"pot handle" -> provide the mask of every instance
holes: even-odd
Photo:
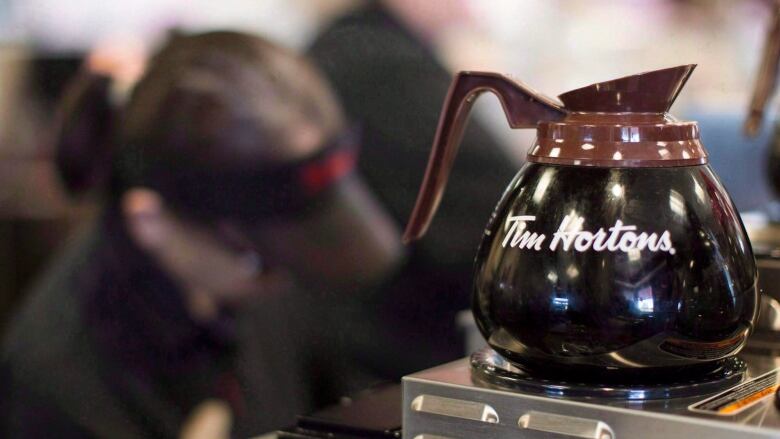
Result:
[[[403,242],[408,243],[422,237],[426,232],[441,200],[463,133],[467,117],[474,102],[479,95],[487,91],[494,93],[501,103],[511,128],[535,128],[540,121],[553,121],[563,119],[567,113],[561,104],[532,90],[528,87],[503,75],[489,72],[473,72],[463,71],[458,74],[451,85],[444,103],[426,170],[416,203],[403,237]]]
[[[754,137],[758,132],[762,123],[765,107],[777,84],[780,59],[780,2],[774,5],[773,17],[767,34],[762,56],[762,59],[755,84],[747,118],[744,124],[744,130],[747,135]]]

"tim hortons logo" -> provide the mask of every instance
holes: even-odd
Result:
[[[660,234],[643,232],[637,233],[637,226],[624,224],[621,220],[617,220],[613,226],[605,230],[603,227],[594,232],[582,230],[585,218],[570,214],[564,217],[557,230],[553,234],[548,246],[549,250],[554,251],[560,248],[565,251],[572,250],[579,252],[592,251],[628,252],[634,250],[647,250],[653,252],[666,252],[670,254],[676,253],[671,241],[670,231],[665,230]],[[542,251],[547,235],[528,230],[528,223],[535,221],[537,216],[521,215],[507,217],[504,229],[506,234],[502,242],[502,247],[507,247],[537,251]]]

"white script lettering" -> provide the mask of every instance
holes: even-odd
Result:
[[[539,235],[536,233],[532,233],[526,230],[527,222],[536,220],[536,216],[519,216],[509,216],[504,227],[509,229],[502,243],[502,247],[506,247],[508,243],[515,248],[524,248],[536,250],[541,250],[541,246],[545,238],[544,234]]]
[[[671,235],[669,231],[663,231],[660,236],[656,233],[637,232],[637,226],[624,224],[621,220],[616,220],[615,224],[606,230],[602,227],[595,232],[583,230],[584,218],[569,214],[563,218],[548,247],[552,252],[560,248],[565,251],[574,250],[581,253],[592,249],[598,252],[606,250],[612,252],[629,252],[633,250],[648,250],[652,252],[662,251],[671,254],[676,253],[671,241]],[[502,242],[502,247],[508,247],[540,251],[547,235],[528,230],[528,223],[536,220],[536,216],[521,215],[507,217],[504,229],[506,234]]]

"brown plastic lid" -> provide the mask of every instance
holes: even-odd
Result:
[[[566,109],[572,112],[641,113],[664,113],[668,111],[696,66],[691,64],[641,73],[590,85],[563,93],[559,97]]]
[[[562,122],[541,122],[537,129],[537,141],[528,154],[527,160],[531,162],[579,166],[618,167],[656,167],[687,166],[707,163],[707,154],[700,141],[698,127],[695,122],[678,122],[666,113],[600,113],[570,113]]]
[[[707,163],[706,152],[700,142],[698,128],[695,122],[679,122],[666,112],[671,106],[694,69],[696,65],[683,65],[624,77],[584,87],[561,94],[559,98],[569,112],[561,121],[541,121],[537,128],[537,143],[528,153],[528,162],[583,166],[620,167],[660,167],[693,165]]]
[[[439,204],[458,148],[469,110],[480,93],[489,92],[498,96],[511,128],[537,128],[537,141],[528,154],[528,162],[576,166],[619,167],[665,167],[699,165],[707,162],[706,152],[700,142],[696,122],[679,122],[667,113],[696,66],[691,64],[636,74],[590,85],[561,94],[558,102],[500,74],[485,72],[460,72],[452,83],[443,108],[426,171],[417,201],[404,236],[406,242],[416,239],[424,234]]]

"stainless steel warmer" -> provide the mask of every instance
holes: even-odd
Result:
[[[610,386],[533,379],[487,348],[471,357],[411,375],[403,379],[403,438],[414,439],[589,438],[598,439],[629,438],[700,438],[715,439],[738,438],[751,439],[780,437],[780,410],[774,406],[774,393],[777,387],[779,358],[767,355],[744,354],[720,371],[693,381],[656,385]]]

